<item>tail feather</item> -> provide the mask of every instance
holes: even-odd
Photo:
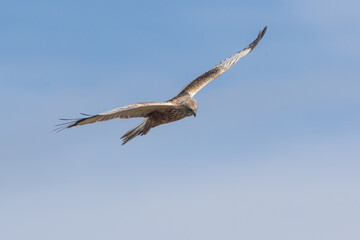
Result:
[[[139,135],[144,135],[150,130],[147,123],[147,119],[146,119],[135,127],[124,134],[121,138],[123,141],[122,145],[126,144],[129,141]]]

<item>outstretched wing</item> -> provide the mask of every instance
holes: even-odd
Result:
[[[170,102],[149,102],[147,103],[137,103],[118,108],[92,116],[91,115],[81,114],[88,116],[83,118],[75,119],[59,119],[67,121],[67,122],[60,124],[56,125],[57,127],[54,131],[60,131],[69,128],[82,125],[89,124],[97,122],[111,120],[117,118],[132,118],[147,117],[151,112],[156,111],[162,111],[174,108],[175,104]]]
[[[219,76],[223,73],[230,69],[235,63],[243,57],[250,53],[257,45],[264,35],[267,29],[267,25],[262,31],[260,31],[256,39],[249,45],[247,47],[221,62],[217,65],[188,84],[178,95],[181,95],[185,93],[189,94],[192,97],[200,90],[206,85]]]

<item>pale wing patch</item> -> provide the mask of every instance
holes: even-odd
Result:
[[[164,107],[173,106],[173,104],[171,103],[165,102],[151,102],[147,103],[137,103],[121,107],[104,112],[99,114],[100,115],[110,115],[119,113],[123,113],[128,112],[134,115],[135,118],[135,116],[144,117],[140,115],[142,115],[145,110],[145,112],[153,108],[160,108]]]
[[[245,56],[249,53],[250,53],[252,49],[251,48],[247,48],[237,53],[221,62],[217,65],[214,67],[218,67],[226,69],[225,70],[224,72],[229,69],[238,62],[241,58]]]

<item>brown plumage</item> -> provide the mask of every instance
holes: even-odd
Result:
[[[196,116],[197,106],[196,100],[193,97],[199,90],[233,66],[238,60],[245,56],[253,50],[265,34],[267,27],[266,27],[261,31],[260,31],[256,39],[247,47],[221,62],[217,65],[191,82],[176,96],[170,100],[165,102],[159,102],[137,103],[115,109],[92,116],[86,115],[86,117],[78,119],[60,119],[63,120],[67,120],[67,122],[59,125],[56,131],[60,131],[64,129],[87,124],[119,118],[136,118],[140,117],[145,118],[145,120],[122,136],[123,144],[127,143],[130,140],[139,135],[145,135],[149,132],[151,128],[167,123],[180,120],[189,116]]]

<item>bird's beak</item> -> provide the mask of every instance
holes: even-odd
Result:
[[[196,112],[195,113],[194,111],[193,116],[196,117]]]

